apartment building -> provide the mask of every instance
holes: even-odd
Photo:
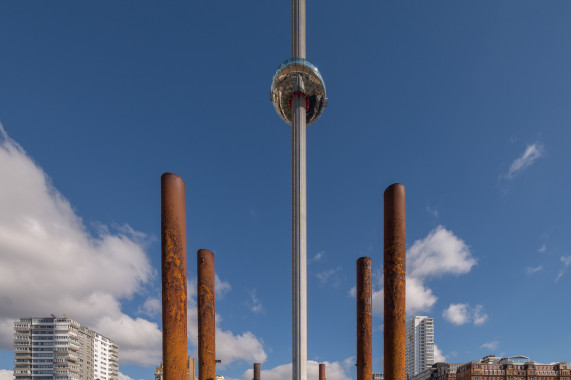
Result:
[[[411,378],[432,367],[435,362],[434,349],[434,323],[433,319],[426,316],[414,316],[406,325],[406,356],[405,369],[407,377]]]
[[[62,319],[53,315],[49,317],[40,317],[22,318],[14,323],[14,350],[15,358],[14,379],[19,380],[118,380],[118,352],[119,348],[114,342],[73,320],[64,316]]]

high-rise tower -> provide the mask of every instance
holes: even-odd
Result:
[[[325,86],[322,78],[316,67],[306,60],[305,0],[292,0],[292,57],[281,64],[276,71],[272,83],[270,97],[279,116],[287,123],[292,125],[292,284],[292,380],[307,380],[306,366],[307,358],[307,312],[306,257],[307,236],[306,225],[307,214],[306,201],[306,126],[318,119],[327,103]]]
[[[435,363],[434,342],[434,323],[433,319],[425,316],[415,316],[406,324],[406,374],[412,377],[430,367]]]
[[[15,361],[14,378],[18,380],[49,379],[89,379],[118,380],[118,345],[109,339],[67,317],[60,318],[52,315],[51,317],[38,317],[22,318],[14,323],[14,347]]]

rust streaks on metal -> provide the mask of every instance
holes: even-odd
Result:
[[[161,177],[161,270],[162,292],[163,344],[163,375],[165,380],[179,380],[187,377],[187,285],[186,238],[186,205],[185,182],[178,176],[171,173],[164,173]]]
[[[384,286],[384,379],[389,380],[405,380],[405,328],[406,324],[405,305],[406,275],[406,255],[405,251],[406,227],[405,187],[399,183],[389,186],[384,193],[384,259],[383,264]]]
[[[216,376],[215,341],[215,271],[214,254],[210,251],[206,249],[200,249],[197,254],[197,266],[198,272],[197,285],[198,307],[198,351],[199,373],[199,380],[215,380]]]
[[[319,380],[325,380],[325,371],[326,365],[324,363],[320,363],[319,366]]]
[[[368,257],[362,257],[357,260],[357,277],[356,281],[357,287],[357,380],[372,380],[372,260]]]
[[[253,380],[260,380],[260,363],[254,363],[253,368]]]

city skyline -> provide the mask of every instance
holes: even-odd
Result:
[[[66,315],[111,338],[121,347],[119,371],[125,379],[151,380],[161,359],[160,276],[160,176],[166,171],[178,174],[187,185],[189,354],[196,358],[196,251],[204,247],[215,253],[218,371],[230,380],[250,380],[252,362],[261,362],[263,380],[288,379],[291,369],[291,128],[277,117],[268,96],[275,67],[290,55],[291,3],[256,0],[244,4],[176,1],[159,4],[146,0],[90,4],[66,0],[56,3],[0,3],[0,124],[0,377],[13,370],[13,322],[26,315]],[[571,201],[570,153],[571,125],[571,5],[567,2],[445,2],[411,2],[307,3],[307,57],[325,78],[330,101],[320,120],[307,128],[307,192],[308,378],[317,378],[317,362],[327,362],[327,380],[356,379],[355,262],[362,255],[373,258],[373,371],[382,373],[382,196],[385,188],[396,181],[407,187],[407,315],[425,315],[435,319],[437,354],[448,362],[467,362],[493,353],[499,356],[526,355],[541,363],[568,361],[571,332],[565,327],[571,278]]]

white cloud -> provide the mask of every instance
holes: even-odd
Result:
[[[141,318],[134,319],[127,315],[123,314],[117,318],[103,317],[94,328],[95,330],[119,343],[120,347],[119,355],[122,363],[136,363],[149,366],[158,364],[162,358],[162,334],[157,324]]]
[[[563,265],[563,266],[558,275],[556,278],[555,282],[557,282],[565,273],[567,269],[571,263],[571,255],[570,255],[566,257],[565,256],[561,256],[560,259]]]
[[[429,204],[426,208],[427,212],[433,216],[434,217],[438,217],[439,213],[438,209],[436,208],[432,208]]]
[[[280,365],[267,370],[261,369],[261,378],[265,380],[280,380],[292,378],[292,366],[290,362],[289,364]],[[344,367],[344,362],[348,360],[351,360],[353,366],[354,364],[354,358],[347,358],[343,363],[341,362],[323,362],[326,366],[326,378],[329,380],[350,380],[350,377],[348,376]],[[307,360],[307,379],[315,379],[319,377],[319,363],[312,360]],[[253,376],[253,369],[248,369],[241,377],[242,380],[251,380]]]
[[[543,266],[539,265],[541,266],[533,267],[527,267],[526,269],[526,273],[529,275],[535,274],[537,272],[542,270],[543,268]]]
[[[356,286],[354,286],[349,290],[348,294],[349,296],[355,298],[356,296]]]
[[[131,377],[120,372],[119,373],[118,379],[121,380],[135,380],[135,379]]]
[[[12,380],[14,379],[12,370],[0,369],[0,380]]]
[[[473,323],[476,325],[480,325],[484,324],[487,320],[488,319],[488,315],[483,311],[483,306],[481,305],[476,305],[476,306],[473,311],[472,315],[473,319]]]
[[[18,144],[9,138],[0,124],[0,177],[2,181],[0,188],[0,270],[0,301],[3,306],[0,310],[0,348],[12,349],[13,322],[22,316],[65,315],[83,324],[93,328],[120,344],[120,362],[150,364],[150,358],[156,358],[156,338],[160,333],[157,325],[142,319],[132,319],[121,311],[121,301],[141,292],[156,275],[144,250],[146,236],[125,225],[112,233],[107,226],[99,225],[96,233],[91,233],[65,197],[59,193],[43,170],[32,161]],[[136,342],[124,340],[125,335],[110,335],[121,329],[126,331],[139,329]],[[130,347],[138,344],[138,353],[130,352]]]
[[[148,297],[145,301],[143,305],[139,308],[139,312],[150,316],[153,317],[162,312],[162,307],[161,300],[157,298],[153,297]]]
[[[256,294],[256,290],[254,289],[249,292],[251,299],[248,305],[253,313],[260,314],[265,314],[265,309],[262,304],[260,300],[258,299]]]
[[[231,285],[227,282],[221,281],[218,275],[216,273],[215,275],[215,292],[217,297],[221,298],[225,296],[231,289]]]
[[[316,273],[316,277],[319,281],[322,286],[330,284],[333,286],[337,286],[340,284],[342,271],[341,267],[336,267],[338,268],[330,269],[326,270],[318,273]]]
[[[458,304],[451,304],[448,308],[444,310],[442,314],[443,318],[452,323],[458,325],[463,325],[471,322],[475,325],[481,325],[485,323],[488,319],[488,315],[484,311],[482,305],[477,305],[472,309],[469,304],[465,303],[460,303]]]
[[[424,283],[429,279],[449,274],[458,275],[468,273],[476,263],[468,247],[464,241],[442,226],[438,226],[430,232],[425,238],[415,241],[407,252],[406,304],[406,314],[411,315],[429,311],[439,298]],[[383,276],[379,276],[378,284],[373,284],[373,314],[382,316],[383,310]],[[349,292],[349,296],[356,297],[356,288],[352,287]],[[479,321],[488,317],[483,315],[478,318]]]
[[[538,250],[539,253],[545,253],[547,249],[546,245],[544,242],[543,244]]]
[[[309,264],[310,263],[322,260],[324,257],[325,259],[325,251],[319,251],[314,257],[309,260]]]
[[[432,290],[425,287],[421,281],[413,277],[406,278],[406,315],[413,315],[423,311],[430,310],[432,306],[436,303],[437,297],[433,294]]]
[[[506,176],[507,179],[511,179],[523,171],[528,167],[532,165],[535,161],[543,155],[543,145],[537,142],[527,147],[523,154],[519,157],[512,163]]]
[[[481,348],[485,348],[491,350],[491,351],[495,351],[498,347],[499,345],[499,341],[493,341],[491,342],[485,343],[481,345]]]
[[[446,356],[444,356],[442,352],[435,343],[434,348],[434,355],[435,363],[442,362],[446,362]]]
[[[468,323],[470,319],[470,316],[468,312],[468,304],[451,304],[442,314],[443,318],[452,323],[458,325],[462,325]]]
[[[459,238],[442,226],[439,226],[432,230],[426,238],[415,241],[407,253],[407,269],[410,276],[421,279],[440,276],[444,274],[464,274],[469,272],[476,263],[476,260],[472,257],[468,246]]]

